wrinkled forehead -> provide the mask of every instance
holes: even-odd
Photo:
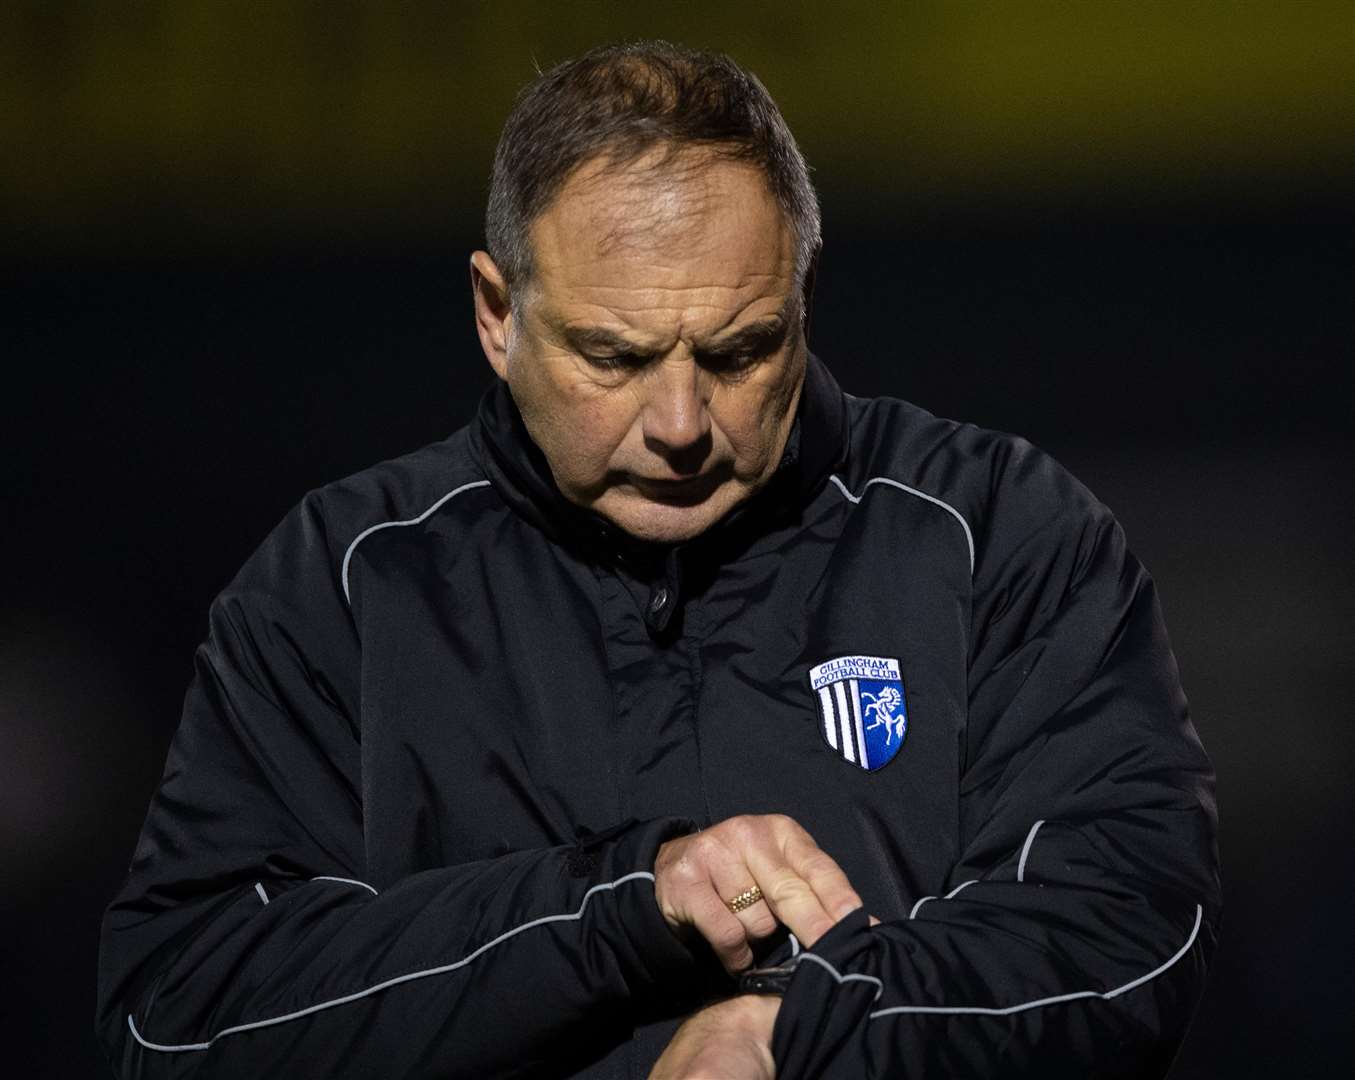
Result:
[[[534,221],[531,232],[535,268],[542,281],[565,286],[575,275],[600,275],[621,280],[638,273],[694,271],[710,277],[712,284],[759,276],[793,276],[794,241],[791,228],[758,167],[702,150],[657,150],[633,162],[619,164],[596,158],[574,170],[551,205]]]

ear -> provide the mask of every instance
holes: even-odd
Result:
[[[470,258],[470,272],[477,331],[484,352],[491,366],[500,379],[507,379],[508,345],[512,330],[512,314],[507,283],[502,273],[487,252],[477,249]]]

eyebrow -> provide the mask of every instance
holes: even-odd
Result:
[[[781,315],[774,315],[750,324],[716,341],[696,349],[698,355],[718,357],[746,354],[757,354],[774,349],[784,338],[788,330],[788,323]]]
[[[630,342],[621,334],[599,327],[563,327],[559,330],[570,347],[580,353],[600,353],[604,352],[629,353],[641,351],[638,346]]]
[[[788,330],[788,322],[778,314],[757,321],[712,342],[697,346],[694,351],[701,356],[723,357],[771,350],[779,344]],[[648,354],[644,348],[630,341],[621,334],[601,327],[561,327],[560,332],[571,348],[582,353]]]

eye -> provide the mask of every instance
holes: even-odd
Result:
[[[765,352],[752,350],[736,353],[707,355],[701,358],[702,365],[712,372],[725,377],[734,378],[747,374],[764,358]]]
[[[785,327],[775,326],[757,332],[736,335],[737,340],[732,340],[699,355],[698,360],[707,370],[726,379],[739,380],[747,376],[761,364],[776,355],[785,343],[787,331]]]
[[[637,369],[645,364],[649,358],[628,352],[615,354],[593,354],[581,353],[585,361],[596,368],[606,371],[617,371]]]

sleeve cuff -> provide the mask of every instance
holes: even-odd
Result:
[[[709,983],[714,956],[700,941],[688,941],[671,930],[656,901],[652,873],[659,848],[669,840],[695,831],[698,826],[693,820],[678,818],[663,818],[629,824],[607,833],[615,835],[602,851],[597,880],[614,881],[631,874],[644,873],[650,880],[631,880],[614,890],[616,919],[626,947],[625,977],[636,995],[659,992],[666,996],[681,996],[686,988],[697,994],[697,987]],[[601,841],[602,836],[587,838],[580,847],[584,851]],[[725,973],[715,964],[720,977]]]
[[[860,971],[870,967],[867,958],[873,944],[867,913],[862,907],[843,918],[812,947],[801,955],[778,1014],[771,1041],[777,1077],[862,1077],[869,1073],[859,1051],[861,1026],[882,989],[878,979]]]

